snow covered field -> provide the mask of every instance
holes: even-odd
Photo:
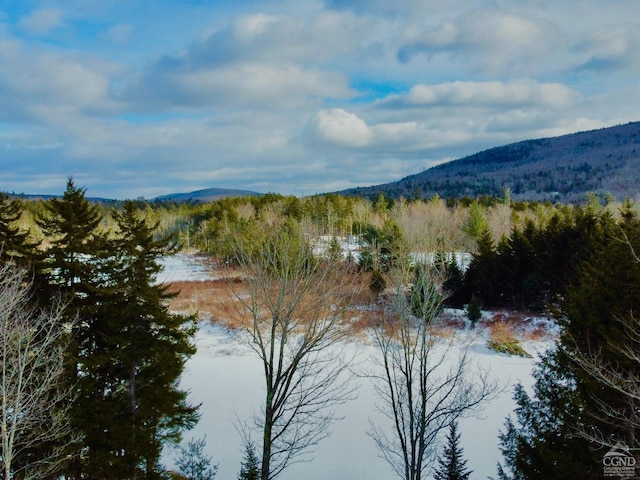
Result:
[[[196,428],[185,434],[186,439],[207,436],[206,452],[219,466],[217,480],[236,480],[243,456],[241,437],[235,426],[239,419],[247,420],[253,411],[260,409],[262,394],[261,366],[253,351],[237,339],[236,335],[220,326],[203,321],[196,335],[197,352],[188,362],[181,383],[182,387],[189,390],[191,403],[200,404],[201,419]],[[283,480],[324,480],[328,479],[363,480],[384,480],[394,478],[394,472],[377,454],[374,443],[367,435],[370,420],[382,421],[375,407],[377,400],[370,385],[366,381],[360,380],[356,399],[338,408],[338,416],[344,418],[333,425],[330,435],[319,446],[311,462],[292,465],[279,477]],[[461,442],[469,468],[473,470],[472,478],[484,479],[496,476],[496,463],[501,460],[497,436],[504,423],[505,417],[513,411],[513,385],[519,381],[529,389],[533,382],[531,373],[536,354],[541,353],[550,345],[549,341],[523,343],[525,350],[534,355],[533,359],[514,357],[496,353],[486,348],[486,332],[475,332],[471,349],[473,360],[490,371],[506,388],[496,399],[486,405],[479,418],[465,418],[460,421]],[[203,280],[210,277],[210,272],[192,256],[182,255],[168,261],[160,281]],[[358,358],[365,363],[374,351],[362,342],[354,342],[346,347],[358,352]],[[167,465],[171,465],[172,452],[165,455]]]

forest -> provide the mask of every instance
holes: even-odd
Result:
[[[226,276],[230,299],[227,319],[244,335],[264,367],[265,398],[260,418],[242,420],[247,433],[239,479],[273,479],[325,438],[333,418],[330,408],[355,394],[344,379],[350,360],[335,353],[356,322],[364,328],[379,354],[379,369],[370,374],[393,428],[373,427],[370,436],[397,476],[406,480],[469,478],[456,428],[458,418],[480,403],[490,401],[499,386],[471,368],[465,350],[447,375],[433,375],[446,352],[434,330],[446,308],[464,309],[472,329],[478,310],[505,309],[540,313],[554,319],[560,330],[554,346],[537,364],[533,394],[520,387],[513,392],[517,407],[506,420],[498,440],[503,454],[497,474],[500,479],[603,478],[603,455],[615,447],[638,448],[640,322],[635,314],[640,300],[640,208],[631,198],[620,203],[609,196],[590,195],[578,204],[513,201],[507,188],[500,197],[394,200],[379,195],[375,200],[331,194],[299,198],[275,194],[226,198],[202,204],[136,201],[101,203],[88,201],[85,190],[69,179],[63,195],[45,200],[25,200],[0,193],[0,321],[3,399],[0,456],[4,480],[48,478],[87,479],[211,479],[217,472],[198,441],[188,443],[174,472],[162,466],[162,448],[178,442],[198,421],[198,410],[178,384],[186,362],[193,353],[198,314],[175,312],[169,307],[177,292],[155,281],[161,259],[183,250],[209,256]],[[517,345],[495,345],[517,355]],[[358,246],[345,253],[343,242]]]

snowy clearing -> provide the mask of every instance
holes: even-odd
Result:
[[[241,436],[236,429],[238,418],[246,422],[261,405],[263,386],[262,368],[259,360],[253,351],[239,340],[237,333],[203,320],[195,338],[198,351],[188,362],[181,383],[182,387],[189,390],[190,402],[200,404],[201,420],[193,430],[185,434],[185,440],[207,436],[206,452],[219,466],[217,480],[236,480],[243,456]],[[331,435],[320,444],[311,462],[291,465],[279,478],[283,480],[303,479],[307,480],[346,479],[353,480],[385,480],[394,478],[393,470],[378,456],[374,443],[367,435],[371,418],[378,422],[382,420],[375,406],[377,401],[370,383],[358,379],[359,388],[356,399],[338,407],[337,415],[344,418],[332,426]],[[498,434],[506,418],[513,410],[515,405],[512,399],[513,385],[520,382],[529,390],[533,383],[531,372],[539,354],[551,346],[551,340],[547,337],[539,341],[525,341],[521,344],[534,358],[514,357],[493,352],[486,347],[487,330],[479,327],[473,334],[471,348],[472,360],[492,373],[506,388],[496,399],[487,404],[478,417],[465,418],[460,421],[461,443],[473,478],[496,477],[496,463],[502,460],[499,450]],[[158,279],[164,282],[205,280],[211,277],[211,271],[194,256],[180,255],[170,260],[165,271]],[[358,353],[358,359],[366,365],[374,350],[363,341],[355,341],[345,346],[350,352]],[[171,466],[174,453],[165,452],[166,465]],[[469,335],[468,331],[456,332],[461,336]]]

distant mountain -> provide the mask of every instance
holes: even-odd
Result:
[[[256,192],[243,190],[216,188],[210,188],[186,193],[175,193],[156,197],[151,200],[153,202],[165,202],[188,203],[204,203],[217,200],[228,197],[251,196],[260,196],[261,194]]]
[[[512,198],[524,200],[548,200],[566,202],[583,200],[587,193],[605,194],[610,193],[619,199],[634,198],[640,193],[640,121],[613,127],[550,138],[524,141],[490,149],[428,169],[395,182],[374,186],[349,189],[338,193],[346,195],[357,195],[373,198],[382,193],[391,198],[429,198],[437,194],[444,198],[453,198],[483,196],[502,196],[505,187],[510,187]]]

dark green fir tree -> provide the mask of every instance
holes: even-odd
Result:
[[[76,297],[86,297],[86,290],[93,282],[95,267],[93,263],[103,250],[103,239],[106,235],[98,229],[103,218],[100,207],[96,204],[91,203],[85,196],[85,189],[76,186],[72,178],[69,178],[62,198],[53,197],[44,204],[44,214],[35,220],[50,243],[50,247],[46,251],[45,263],[49,268],[49,278],[52,285],[60,287],[63,291]]]
[[[260,477],[260,462],[256,454],[254,442],[248,442],[245,447],[245,456],[241,466],[241,469],[239,475],[238,480],[258,480]]]
[[[17,199],[12,199],[6,194],[0,191],[0,259],[4,261],[10,259],[15,262],[28,264],[32,262],[36,251],[37,243],[29,241],[29,231],[20,228],[17,224],[21,217],[22,213],[22,203]]]
[[[163,474],[160,457],[164,444],[179,442],[183,431],[192,427],[198,419],[197,408],[187,403],[187,392],[180,390],[178,384],[185,362],[196,351],[191,339],[195,331],[195,317],[176,314],[169,311],[168,300],[174,295],[167,292],[167,286],[156,283],[156,276],[162,270],[158,260],[177,251],[172,237],[155,239],[156,226],[148,226],[133,202],[126,202],[122,211],[114,211],[113,216],[119,229],[112,242],[111,255],[103,265],[102,281],[93,313],[95,330],[91,341],[84,346],[81,408],[84,415],[82,423],[87,436],[84,469],[89,478],[118,478],[161,479]]]
[[[466,467],[467,462],[463,457],[463,450],[460,444],[460,434],[457,428],[457,421],[450,424],[445,447],[442,455],[438,460],[438,467],[434,473],[434,480],[468,480],[472,472]]]
[[[597,353],[601,361],[598,365],[600,370],[621,369],[630,379],[640,376],[637,362],[630,362],[626,353],[624,317],[640,309],[640,263],[635,252],[640,251],[640,223],[627,202],[618,221],[608,210],[580,212],[571,228],[571,238],[581,238],[581,244],[576,264],[565,278],[564,294],[560,303],[559,321],[562,331],[555,348],[544,357],[534,372],[535,383],[532,397],[520,386],[516,388],[515,397],[516,402],[515,419],[509,419],[500,437],[505,466],[499,466],[499,478],[512,480],[561,478],[602,479],[602,456],[614,443],[621,442],[637,448],[637,436],[633,422],[620,421],[620,417],[633,418],[637,410],[629,408],[629,398],[587,371],[576,359],[587,358]]]

